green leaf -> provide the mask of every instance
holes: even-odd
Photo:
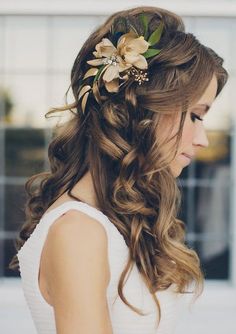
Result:
[[[148,30],[148,25],[149,21],[147,15],[146,15],[143,13],[141,13],[140,16],[140,21],[143,26],[144,32],[144,39],[146,39]]]
[[[101,72],[106,65],[105,64],[101,66],[98,71],[95,77],[94,78],[94,82],[97,81]]]
[[[148,49],[144,54],[142,54],[146,59],[154,56],[160,53],[161,50],[159,49],[153,49],[152,48]]]
[[[149,42],[151,46],[157,43],[158,42],[159,42],[163,29],[164,26],[162,21],[157,28],[150,36],[148,40],[148,42]]]

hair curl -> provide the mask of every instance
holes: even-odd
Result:
[[[195,282],[195,291],[198,296],[202,292],[203,276],[198,255],[185,244],[185,225],[177,218],[180,205],[180,193],[175,179],[170,170],[169,165],[180,139],[187,108],[200,98],[215,73],[218,83],[217,96],[227,81],[227,71],[222,67],[223,61],[214,51],[200,43],[192,33],[186,33],[182,18],[166,10],[154,7],[138,7],[116,13],[109,18],[88,37],[75,60],[71,74],[71,84],[75,101],[60,108],[54,108],[48,112],[46,117],[55,112],[70,110],[72,117],[63,125],[59,126],[49,146],[48,153],[50,164],[50,171],[32,176],[26,183],[28,198],[25,209],[26,222],[21,229],[15,246],[18,250],[30,236],[46,209],[65,192],[74,199],[79,200],[72,193],[73,188],[88,170],[91,172],[99,208],[111,221],[124,237],[129,250],[129,260],[119,280],[118,291],[120,297],[133,311],[143,314],[139,309],[129,303],[122,292],[125,279],[135,263],[157,306],[160,315],[160,306],[155,291],[167,289],[171,284],[176,284],[178,293],[185,293],[190,282]],[[110,29],[115,20],[121,17],[128,18],[140,33],[141,31],[138,15],[144,11],[150,18],[149,30],[150,34],[162,20],[164,24],[164,28],[160,43],[161,52],[148,60],[149,82],[140,86],[131,79],[115,94],[106,94],[106,99],[99,104],[91,95],[87,103],[88,112],[83,115],[78,99],[78,93],[81,81],[88,68],[86,62],[91,56],[96,44],[104,37],[109,36]],[[165,143],[158,138],[158,127],[162,118],[170,114],[172,118],[181,112],[181,120],[172,152],[164,152]],[[18,260],[15,254],[10,264],[10,269],[17,269]]]

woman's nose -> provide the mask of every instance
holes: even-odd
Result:
[[[202,123],[200,121],[199,123],[195,130],[194,139],[193,143],[194,145],[203,147],[207,147],[209,146],[209,142],[207,136],[206,131]]]

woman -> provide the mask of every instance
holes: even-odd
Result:
[[[63,126],[59,127],[49,147],[49,156],[51,171],[34,176],[27,182],[26,187],[29,196],[26,208],[27,221],[21,229],[17,245],[18,252],[10,264],[11,268],[18,268],[18,258],[25,296],[29,305],[38,333],[129,334],[173,333],[177,320],[192,296],[200,296],[203,284],[203,276],[197,254],[185,244],[185,230],[183,222],[177,219],[180,197],[176,181],[183,168],[189,164],[200,148],[208,146],[208,142],[202,119],[227,81],[227,72],[222,66],[223,60],[212,50],[203,45],[191,34],[184,31],[184,25],[180,17],[163,9],[152,7],[139,7],[114,14],[87,39],[74,62],[70,80],[76,102],[64,107],[51,110],[47,115],[56,112],[71,111],[71,118]]]

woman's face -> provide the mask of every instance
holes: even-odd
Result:
[[[195,157],[197,152],[200,148],[208,146],[208,141],[206,133],[202,119],[213,102],[215,98],[217,90],[217,80],[215,74],[211,81],[206,89],[204,93],[195,105],[188,110],[186,116],[183,127],[182,135],[178,149],[175,157],[170,164],[171,170],[175,177],[179,176],[183,168],[187,166],[191,163],[191,160]],[[179,122],[175,122],[176,125],[174,125],[172,134],[178,132]]]

